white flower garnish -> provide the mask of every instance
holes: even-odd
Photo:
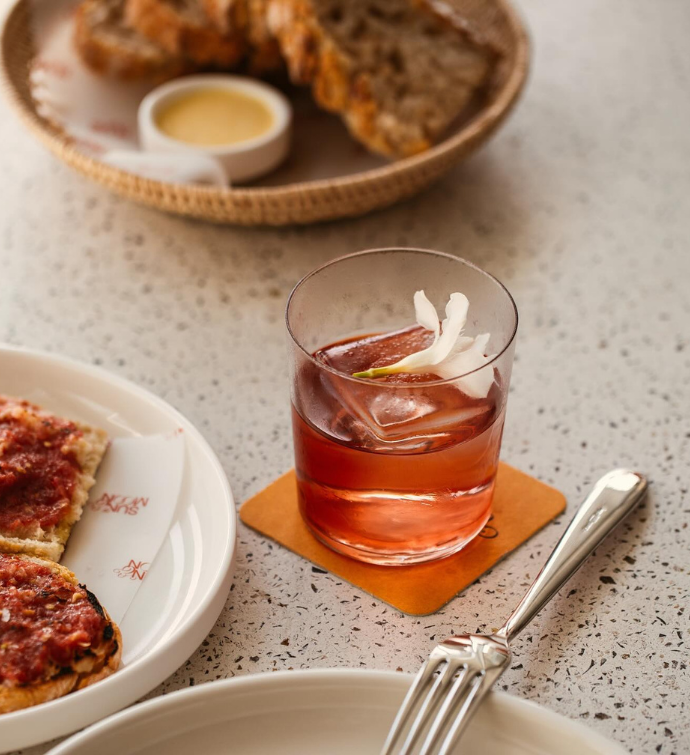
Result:
[[[472,338],[462,335],[467,319],[469,304],[467,297],[460,293],[452,293],[445,309],[446,317],[441,325],[436,310],[423,291],[417,291],[414,296],[416,318],[419,325],[435,334],[433,342],[429,347],[412,354],[391,365],[352,374],[355,378],[373,378],[402,373],[433,373],[444,379],[459,378],[453,384],[472,398],[483,398],[487,396],[494,380],[493,368],[479,369],[495,357],[484,355],[491,335],[487,333]]]

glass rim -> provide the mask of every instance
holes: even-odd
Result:
[[[311,363],[317,367],[339,377],[359,384],[376,385],[382,388],[393,389],[428,388],[433,386],[448,385],[492,365],[502,357],[514,342],[519,324],[519,314],[515,300],[507,288],[499,279],[468,260],[445,252],[415,247],[382,247],[363,250],[337,257],[319,266],[302,277],[294,286],[288,298],[285,309],[285,323],[287,331],[292,341]],[[514,327],[505,345],[490,361],[479,367],[451,378],[442,379],[420,383],[389,383],[370,378],[359,378],[340,371],[315,358],[299,341],[291,327],[289,315],[293,298],[300,287],[317,274],[338,263],[353,258],[385,252],[409,252],[447,258],[465,265],[490,279],[504,292],[512,306],[515,319]]]

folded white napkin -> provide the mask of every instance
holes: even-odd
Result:
[[[216,186],[229,186],[229,180],[222,164],[214,158],[203,155],[142,152],[131,150],[111,150],[101,156],[101,161],[120,169],[147,178],[173,183],[191,183]]]
[[[112,440],[101,465],[81,519],[75,526],[62,561],[100,600],[116,623],[121,622],[170,530],[177,504],[183,474],[185,450],[182,430],[173,434]]]

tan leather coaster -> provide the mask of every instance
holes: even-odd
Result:
[[[314,563],[364,590],[405,613],[413,615],[425,615],[435,612],[504,557],[528,539],[565,509],[566,498],[557,490],[501,462],[499,469],[493,505],[493,516],[480,535],[456,555],[431,563],[407,566],[378,566],[361,563],[331,551],[313,536],[304,523],[299,512],[294,470],[289,471],[244,504],[240,511],[240,519],[250,527],[271,538]]]

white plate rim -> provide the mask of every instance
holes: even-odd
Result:
[[[200,699],[224,695],[230,692],[252,692],[284,683],[288,687],[320,680],[338,684],[372,682],[383,682],[405,688],[412,682],[413,675],[398,672],[367,669],[333,668],[269,672],[211,682],[177,691],[131,707],[91,726],[50,750],[46,755],[72,755],[75,747],[89,743],[97,744],[100,737],[121,727],[147,718],[190,699]],[[621,746],[584,725],[535,702],[500,691],[494,691],[490,694],[496,697],[500,705],[525,714],[537,725],[546,718],[571,732],[586,744],[613,755],[625,755],[626,751]]]
[[[146,652],[126,667],[95,685],[38,706],[4,714],[0,718],[0,753],[9,751],[5,742],[9,740],[10,749],[31,746],[73,732],[130,704],[156,687],[179,668],[199,646],[214,625],[227,599],[234,565],[237,534],[237,519],[234,499],[227,476],[216,454],[198,429],[174,407],[148,390],[99,366],[91,365],[72,358],[37,349],[0,342],[0,363],[5,353],[16,353],[35,359],[38,364],[46,362],[79,372],[152,404],[172,418],[184,428],[186,437],[202,452],[222,490],[228,512],[228,530],[221,559],[216,567],[216,574],[211,583],[204,583],[205,594],[193,612],[181,621],[176,631],[159,645]],[[98,715],[79,713],[76,702],[84,701],[87,694],[93,700],[91,707],[99,707]],[[55,718],[62,709],[67,709],[59,725],[50,727],[41,726],[48,710]],[[20,745],[11,733],[6,741],[3,729],[19,729],[25,732]],[[69,717],[67,710],[77,708]],[[38,727],[31,728],[38,721]]]

